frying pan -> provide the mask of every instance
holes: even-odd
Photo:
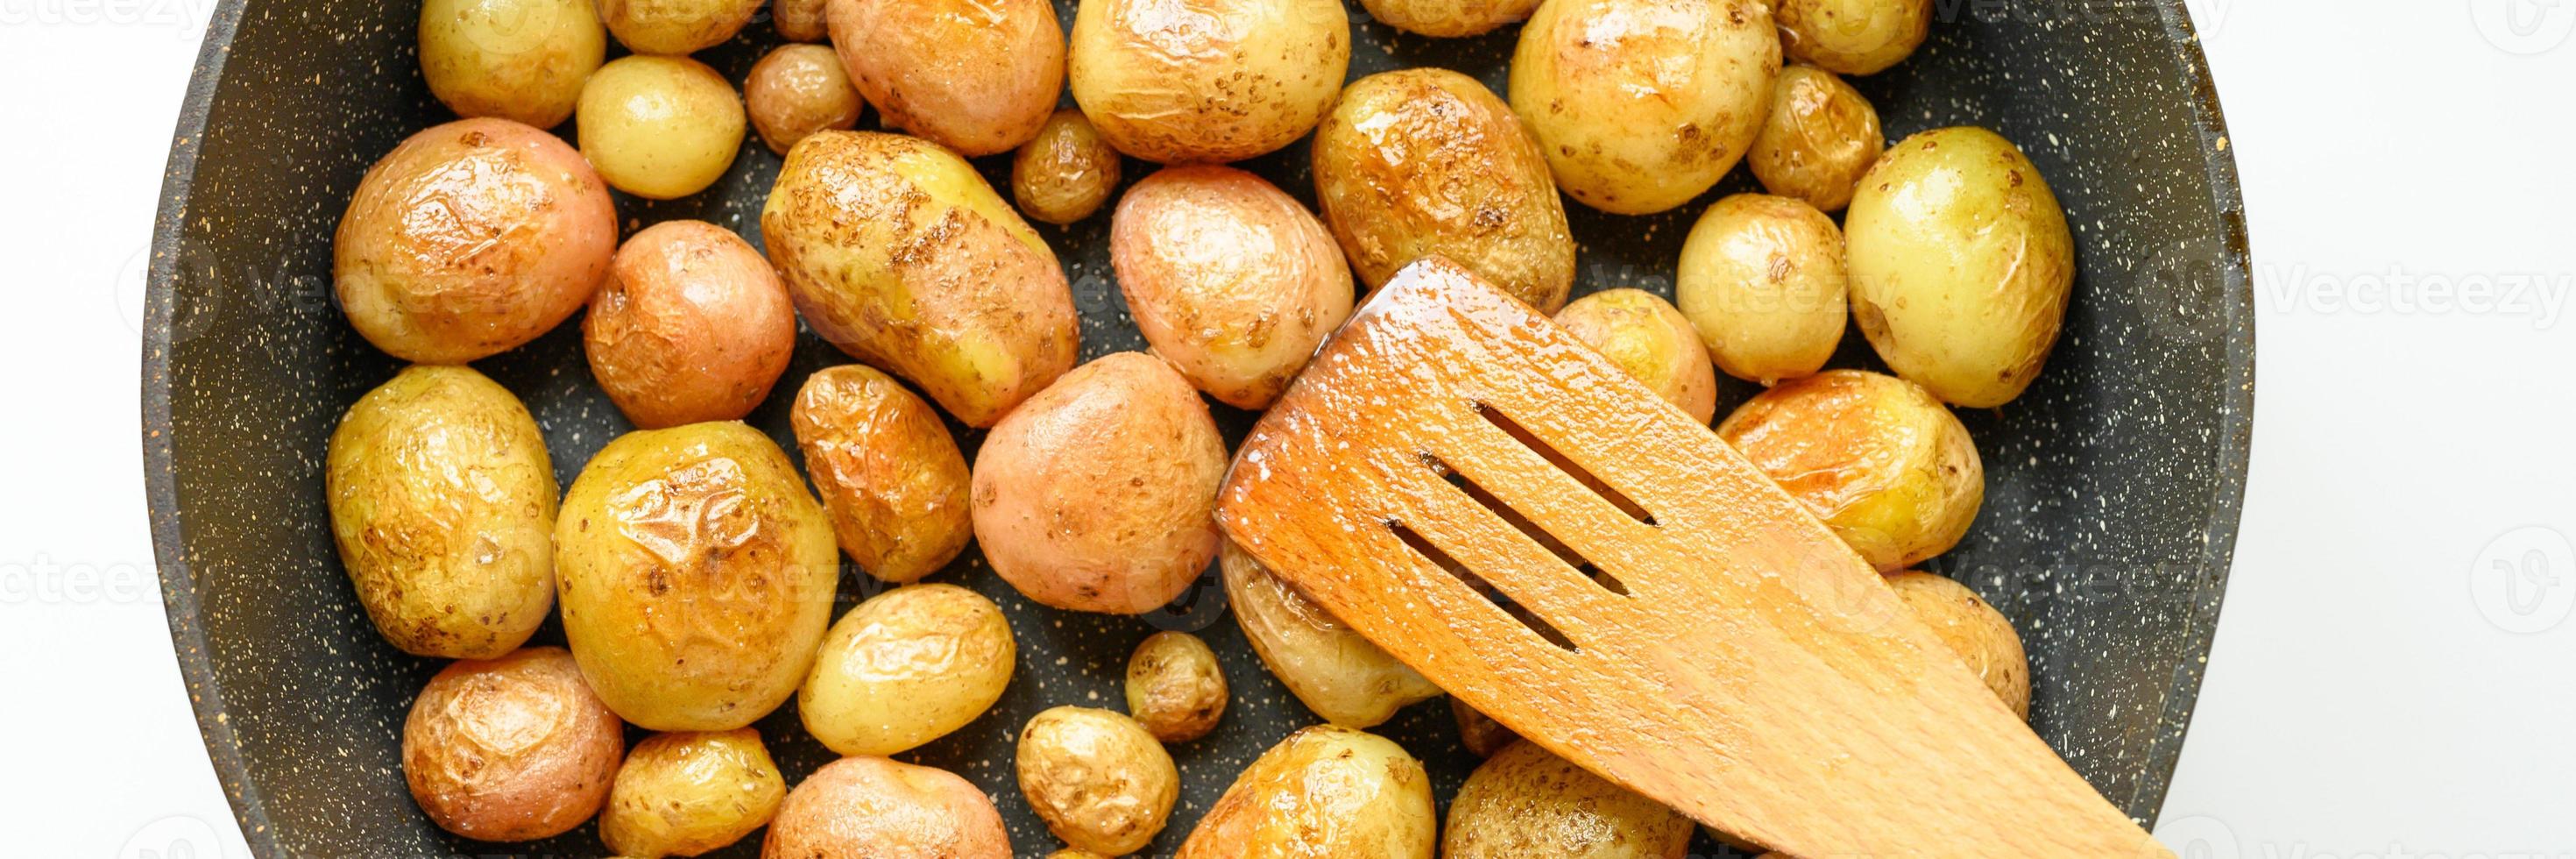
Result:
[[[2075,233],[2078,277],[2062,340],[2034,388],[2004,409],[1963,412],[1988,468],[1986,505],[1964,544],[1928,565],[1979,590],[2022,630],[2032,659],[2035,728],[2112,801],[2146,822],[2158,811],[2194,702],[2234,543],[2252,419],[2253,333],[2243,214],[2217,99],[2180,0],[1936,0],[1932,38],[1904,65],[1854,82],[1877,105],[1891,140],[1928,127],[1977,123],[2019,142],[2053,185]],[[262,856],[599,855],[591,826],[552,840],[508,846],[464,841],[434,828],[411,804],[399,766],[399,733],[409,702],[440,663],[404,655],[381,641],[361,610],[332,550],[320,470],[327,437],[343,409],[398,368],[349,329],[330,298],[331,231],[364,169],[408,134],[451,117],[426,91],[414,58],[415,3],[227,0],[214,16],[172,147],[153,250],[142,384],[149,505],[172,635],[214,767],[252,848]],[[1057,847],[1020,797],[1010,770],[1015,730],[1037,711],[1063,703],[1118,707],[1123,661],[1156,628],[1197,631],[1217,650],[1235,694],[1215,734],[1173,749],[1185,782],[1171,825],[1145,853],[1168,855],[1246,763],[1312,716],[1261,667],[1226,611],[1213,571],[1170,609],[1139,618],[1054,612],[1018,597],[970,551],[935,579],[971,586],[1004,606],[1021,644],[1018,679],[988,715],[903,758],[956,771],[994,795],[1023,856]],[[523,398],[544,429],[561,484],[627,424],[585,373],[576,324],[476,366]],[[1678,250],[1692,219],[1717,195],[1755,189],[1742,170],[1706,197],[1659,217],[1608,216],[1568,202],[1582,267],[1576,293],[1632,285],[1670,296]],[[1106,213],[1064,229],[1038,225],[1065,263],[1081,310],[1083,357],[1143,347],[1109,275]],[[1516,28],[1469,40],[1425,40],[1372,22],[1353,4],[1353,77],[1405,65],[1453,67],[1501,91]],[[677,202],[618,199],[624,231],[671,218],[703,218],[758,240],[758,212],[779,161],[754,139],[714,189]],[[1377,730],[1425,760],[1443,804],[1477,762],[1456,740],[1445,703],[1416,704]],[[792,703],[759,724],[792,783],[830,758],[798,725]],[[730,43],[699,55],[736,81],[776,37],[764,17]],[[1312,204],[1303,142],[1244,165]],[[845,358],[805,332],[780,391]],[[793,452],[782,393],[748,418]],[[883,588],[845,567],[839,611]],[[1854,332],[1834,365],[1878,367]],[[1219,423],[1236,441],[1254,416],[1216,405]],[[1001,188],[1008,158],[978,162]],[[757,835],[719,855],[755,855]],[[1731,380],[1722,407],[1753,393]],[[974,451],[981,434],[958,427],[961,446]],[[1703,839],[1695,855],[1731,855]]]

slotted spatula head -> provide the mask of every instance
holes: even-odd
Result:
[[[1745,841],[1798,856],[2170,856],[2096,793],[1905,610],[1880,577],[1827,528],[1704,426],[1660,399],[1535,311],[1444,259],[1411,265],[1379,290],[1330,341],[1247,438],[1220,493],[1219,520],[1231,538],[1326,609],[1460,699],[1563,757]]]

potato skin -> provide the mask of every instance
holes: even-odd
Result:
[[[1214,556],[1221,541],[1212,515],[1227,456],[1222,439],[1198,393],[1164,362],[1139,352],[1111,354],[1077,368],[1002,419],[988,434],[973,466],[972,517],[976,536],[995,572],[1029,598],[1058,609],[1137,615],[1165,605],[1187,589]]]
[[[439,671],[416,698],[404,724],[401,762],[411,795],[433,822],[450,832],[483,841],[527,841],[564,833],[587,821],[604,804],[624,750],[621,723],[587,687],[572,657],[561,648],[539,647],[516,651],[494,660],[460,660]]]
[[[764,56],[748,73],[743,89],[749,119],[767,147],[782,156],[807,135],[824,129],[852,129],[862,112],[863,103],[836,54],[827,46],[804,44],[781,45]]]
[[[1853,315],[1876,351],[1892,370],[1947,402],[1971,408],[1997,407],[2015,398],[2036,378],[2057,338],[2071,289],[2074,265],[2071,235],[2058,203],[2034,165],[2008,141],[1985,129],[1957,127],[1917,133],[1891,148],[1865,176],[1846,215],[1845,230]]]
[[[813,43],[826,41],[828,34],[827,12],[831,0],[776,0],[774,5],[773,26],[780,37],[790,42]]]
[[[1009,151],[1034,137],[1054,109],[1064,85],[1066,44],[1050,0],[832,0],[827,11],[832,40],[857,90],[879,110],[885,123],[971,157]]]
[[[1781,384],[1745,403],[1718,425],[1718,434],[1812,511],[1879,571],[1894,571],[1949,550],[1965,535],[1982,501],[1984,482],[1981,463],[1965,425],[1921,388],[1893,377],[1858,370],[1832,370]]]
[[[1350,269],[1327,230],[1293,198],[1253,174],[1220,165],[1165,168],[1132,186],[1118,204],[1111,231],[1112,263],[1121,289],[1137,325],[1153,350],[1202,390],[1228,404],[1250,410],[1264,409],[1283,391],[1323,340],[1348,317],[1354,300]]]
[[[812,373],[800,391],[789,416],[809,473],[832,522],[838,545],[870,575],[887,582],[910,583],[938,570],[954,559],[972,536],[968,496],[971,473],[952,436],[931,406],[885,373],[863,365],[844,365]]]
[[[787,791],[782,776],[755,730],[742,728],[723,732],[657,734],[636,745],[618,771],[599,822],[602,841],[618,855],[640,859],[670,855],[695,856],[732,844],[770,821]]]
[[[1716,378],[1706,349],[1695,329],[1678,309],[1654,294],[1633,288],[1619,288],[1590,294],[1568,305],[1554,317],[1557,323],[1666,400],[1705,425],[1715,416]]]
[[[871,757],[847,757],[822,766],[790,792],[770,825],[761,855],[767,859],[1012,859],[1005,826],[989,797],[969,782],[947,771]]]
[[[1163,163],[1220,163],[1237,161],[1274,151],[1305,135],[1325,112],[1346,75],[1351,47],[1350,24],[1341,4],[1332,0],[1197,0],[1184,6],[1148,0],[1080,0],[1071,34],[1069,78],[1073,97],[1103,136],[1127,155]]]
[[[660,222],[631,236],[614,257],[609,278],[593,298],[583,323],[586,360],[595,378],[632,424],[647,429],[743,418],[760,404],[788,365],[797,331],[794,310],[783,285],[760,252],[729,230],[698,220]]]
[[[881,133],[824,131],[808,137],[791,150],[761,215],[766,248],[804,319],[822,337],[861,361],[914,381],[936,402],[968,425],[985,427],[1073,366],[1079,347],[1074,306],[1063,271],[1046,243],[957,154],[916,138]]]
[[[551,535],[557,511],[557,489],[541,430],[514,394],[467,366],[410,366],[351,406],[330,438],[326,460],[326,491],[338,553],[362,604],[381,635],[405,652],[426,657],[497,659],[523,644],[544,620],[554,600]]]
[[[1847,207],[1860,179],[1886,147],[1875,108],[1857,90],[1830,73],[1804,64],[1784,67],[1773,87],[1768,115],[1746,156],[1749,167],[1768,192],[1803,200],[1824,213]]]
[[[2012,710],[2026,720],[2029,716],[2030,692],[2029,667],[2019,635],[2003,615],[1966,586],[1942,576],[1911,570],[1888,575],[1885,580],[1913,614],[1959,657]]]
[[[334,242],[334,293],[353,327],[376,347],[407,362],[458,365],[502,352],[536,338],[578,311],[605,276],[617,236],[616,213],[606,185],[579,152],[544,131],[504,119],[472,118],[435,126],[410,137],[368,169],[337,227]]]
[[[1607,781],[1528,742],[1515,742],[1492,756],[1469,776],[1451,803],[1442,846],[1443,859],[1514,859],[1543,856],[1571,859],[1681,859],[1685,854],[1694,828],[1693,821],[1667,807]]]
[[[555,530],[556,570],[565,636],[593,689],[625,720],[655,731],[728,730],[750,724],[785,700],[803,679],[828,622],[838,578],[837,555],[823,510],[806,491],[791,462],[765,435],[735,421],[631,432],[610,442],[587,464],[567,494]]]
[[[1321,213],[1363,283],[1372,290],[1411,262],[1432,254],[1444,255],[1547,314],[1562,308],[1574,278],[1575,250],[1563,208],[1537,143],[1503,102],[1476,80],[1446,69],[1416,68],[1375,74],[1352,83],[1317,130],[1312,149],[1314,183]]]
[[[1429,781],[1421,764],[1392,741],[1354,729],[1319,724],[1297,731],[1255,760],[1204,815],[1178,853],[1176,859],[1304,859],[1309,856],[1342,859],[1430,859],[1438,830]]]
[[[1221,718],[1229,701],[1228,683],[1213,651],[1197,635],[1168,630],[1152,634],[1135,649],[1125,669],[1125,703],[1134,719],[1159,740],[1166,743],[1189,742],[1210,733]]]
[[[1180,779],[1174,763],[1155,736],[1128,716],[1106,710],[1061,705],[1035,715],[1020,732],[1015,750],[1015,770],[1019,787],[1032,808],[1058,838],[1075,847],[1109,855],[1124,855],[1143,849],[1165,826],[1176,798]]]
[[[1055,110],[1034,138],[1017,149],[1012,166],[1012,188],[1015,201],[1030,218],[1064,226],[1088,218],[1106,202],[1121,180],[1122,157],[1076,108]]]
[[[427,84],[435,96],[461,117],[499,117],[547,129],[570,117],[585,79],[603,63],[606,38],[591,0],[423,0],[418,35],[420,61]]]
[[[1439,688],[1315,604],[1228,540],[1219,561],[1225,589],[1236,620],[1261,661],[1308,708],[1331,723],[1353,728],[1368,728],[1382,723],[1404,706],[1441,695]]]
[[[1760,129],[1780,59],[1779,43],[1764,0],[1565,0],[1542,4],[1522,30],[1510,69],[1510,103],[1539,143],[1559,187],[1579,202],[1611,213],[1642,214],[1665,211],[1699,196],[1732,169]]]
[[[885,755],[909,750],[970,724],[1000,698],[1015,671],[1016,643],[1006,618],[988,598],[954,585],[931,584],[895,588],[861,603],[832,626],[799,693],[799,712],[807,731],[829,748],[844,755]]]
[[[636,55],[685,55],[726,42],[747,23],[762,5],[762,0],[597,0],[600,16],[609,31]]]
[[[1815,373],[1832,357],[1846,327],[1846,277],[1843,239],[1830,218],[1803,201],[1753,193],[1724,197],[1704,211],[1687,236],[1680,258],[1676,292],[1681,313],[1689,320],[1718,369],[1734,377],[1766,385]]]
[[[1908,57],[1927,36],[1933,0],[1775,0],[1774,12],[1783,48],[1789,57],[1841,75],[1867,75],[1883,70]]]
[[[575,120],[582,153],[609,183],[630,194],[650,199],[673,199],[694,194],[710,186],[728,170],[740,149],[746,122],[745,108],[730,83],[711,67],[689,57],[629,55],[603,65],[584,86]]]
[[[1463,745],[1472,753],[1482,757],[1489,757],[1520,739],[1510,728],[1453,696],[1450,701],[1453,716]]]
[[[1362,0],[1362,4],[1374,19],[1399,30],[1432,37],[1460,37],[1481,35],[1511,23],[1527,20],[1539,4],[1538,0]]]

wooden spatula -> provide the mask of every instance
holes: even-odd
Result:
[[[1432,258],[1401,271],[1351,318],[1250,434],[1221,489],[1219,519],[1234,541],[1344,621],[1452,694],[1561,756],[1742,840],[1796,856],[2171,856],[2066,765],[1900,605],[1876,573],[1825,526],[1713,434],[1528,307],[1452,263]]]

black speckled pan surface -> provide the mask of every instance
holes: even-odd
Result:
[[[2147,821],[2158,811],[2190,715],[2229,565],[2248,450],[2254,356],[2244,221],[2216,95],[2179,1],[1944,3],[1925,48],[1894,70],[1854,82],[1877,104],[1891,138],[1952,123],[1991,126],[2020,144],[2050,180],[2076,233],[2079,274],[2062,341],[2030,393],[2001,410],[1964,413],[1989,469],[1986,506],[1965,544],[1928,565],[1981,591],[2023,630],[2033,662],[2035,728],[2116,804]],[[216,14],[175,139],[157,228],[142,393],[151,514],[174,640],[212,759],[250,843],[261,856],[601,855],[593,828],[523,846],[471,843],[436,830],[410,803],[398,765],[399,729],[411,699],[439,663],[403,655],[380,640],[359,609],[330,544],[320,471],[326,438],[345,407],[398,368],[347,327],[328,297],[332,228],[364,169],[408,134],[451,116],[427,94],[414,60],[415,4],[230,0]],[[903,758],[957,771],[995,795],[1020,855],[1039,856],[1057,847],[1022,801],[1009,771],[1014,731],[1032,713],[1062,703],[1119,707],[1121,670],[1131,646],[1158,627],[1200,631],[1220,653],[1236,693],[1223,725],[1211,737],[1173,748],[1185,785],[1170,826],[1147,853],[1170,854],[1241,766],[1312,716],[1259,666],[1211,584],[1160,616],[1119,618],[1056,612],[1022,600],[969,552],[939,578],[985,592],[1009,612],[1022,649],[1018,678],[994,710],[967,728]],[[524,398],[545,430],[562,483],[627,424],[588,378],[570,322],[535,343],[476,365]],[[1577,293],[1625,284],[1671,295],[1677,251],[1692,219],[1716,195],[1752,188],[1742,171],[1707,197],[1660,217],[1611,217],[1568,203],[1583,262]],[[1084,357],[1143,347],[1107,274],[1106,213],[1068,229],[1041,228],[1066,263],[1083,316]],[[1414,64],[1458,68],[1501,90],[1516,27],[1468,41],[1401,36],[1354,9],[1353,76]],[[666,218],[702,218],[757,237],[757,213],[779,161],[754,139],[715,189],[682,202],[619,201],[625,232]],[[1476,762],[1456,741],[1445,703],[1415,705],[1378,730],[1427,761],[1443,803]],[[750,419],[792,451],[787,396],[807,372],[847,360],[807,333],[779,392]],[[792,704],[759,724],[792,782],[829,758],[798,726]],[[737,80],[776,37],[764,19],[704,58]],[[1304,143],[1245,165],[1311,203]],[[842,609],[882,588],[850,567],[842,584]],[[1836,365],[1875,364],[1854,331]],[[1253,416],[1217,406],[1218,421],[1237,439]],[[1007,158],[979,163],[1002,186]],[[720,855],[755,855],[757,835]],[[1751,394],[1730,380],[1724,406]]]

